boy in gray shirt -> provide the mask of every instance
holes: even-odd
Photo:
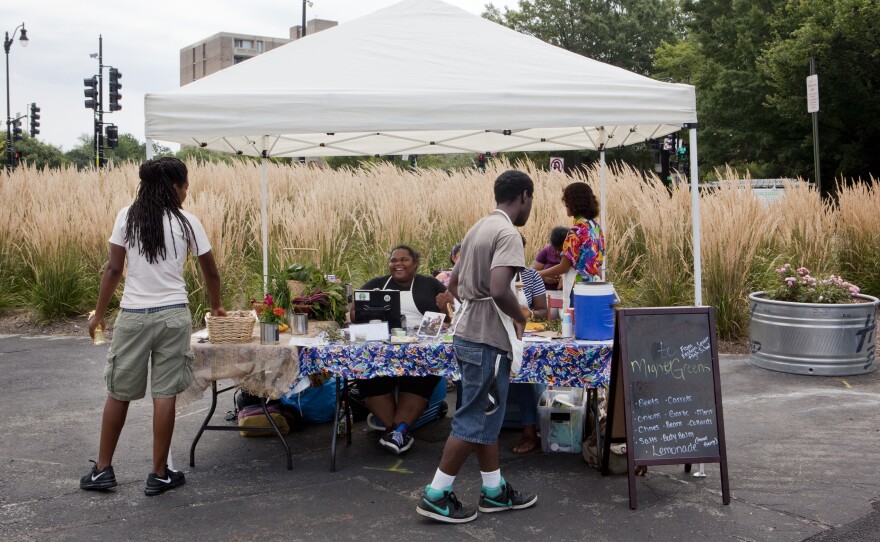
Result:
[[[493,187],[497,208],[473,226],[463,240],[459,259],[452,271],[448,290],[463,302],[456,319],[453,348],[460,367],[462,404],[456,411],[440,464],[431,483],[425,489],[417,509],[419,514],[444,523],[464,523],[476,519],[477,511],[461,504],[451,489],[454,479],[470,453],[476,452],[483,481],[478,510],[485,513],[528,508],[536,504],[537,496],[514,491],[500,475],[498,437],[503,420],[514,346],[521,340],[526,321],[512,288],[513,277],[525,264],[522,239],[516,227],[525,225],[531,212],[534,185],[529,176],[520,171],[507,171],[497,178]]]

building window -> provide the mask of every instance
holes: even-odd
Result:
[[[234,39],[234,46],[237,48],[252,49],[254,48],[254,44],[253,40]]]
[[[233,59],[233,64],[237,64],[242,62],[246,60],[251,57],[241,56],[234,56]]]
[[[256,41],[256,49],[258,53],[262,53],[263,51],[263,41]]]

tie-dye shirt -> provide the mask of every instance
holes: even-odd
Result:
[[[435,278],[448,288],[449,284],[449,281],[451,277],[451,270],[440,271],[435,277]]]
[[[563,243],[562,254],[571,261],[578,274],[577,282],[592,282],[601,281],[601,271],[604,258],[605,248],[604,234],[599,224],[595,221],[578,217]]]

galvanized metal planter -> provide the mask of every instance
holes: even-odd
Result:
[[[761,291],[749,295],[751,315],[750,328],[750,363],[771,370],[804,375],[837,376],[863,374],[875,371],[875,339],[878,298],[860,294],[855,296],[864,302],[845,304],[816,304],[768,300]]]

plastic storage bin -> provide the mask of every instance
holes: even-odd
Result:
[[[544,391],[538,403],[538,415],[540,423],[541,437],[541,448],[543,452],[558,452],[581,453],[587,402],[585,390],[578,388],[558,388]]]

